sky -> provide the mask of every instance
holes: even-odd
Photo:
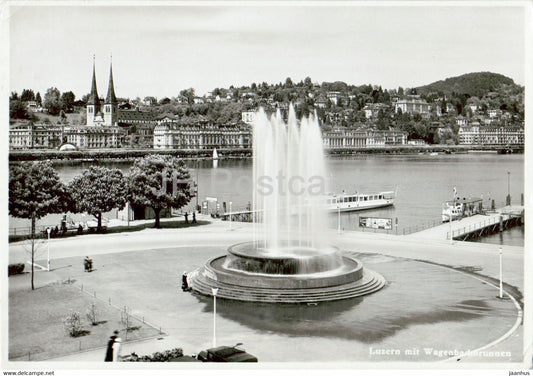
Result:
[[[444,3],[398,5],[363,2],[347,3],[301,3],[288,6],[277,3],[250,4],[233,6],[229,3],[212,6],[196,3],[175,3],[171,6],[83,6],[76,2],[67,6],[10,6],[10,89],[20,93],[24,87],[43,93],[52,85],[62,92],[72,90],[78,98],[90,91],[93,57],[96,56],[96,70],[99,95],[106,96],[110,61],[112,56],[115,91],[118,97],[154,96],[158,98],[177,96],[181,90],[193,87],[200,96],[217,87],[240,86],[263,82],[271,84],[282,82],[289,76],[295,82],[311,77],[313,82],[340,81],[356,85],[369,84],[380,85],[384,88],[414,87],[470,72],[487,71],[504,74],[523,86],[525,51],[524,11],[522,7],[489,2],[448,5]]]

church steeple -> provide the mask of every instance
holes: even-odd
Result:
[[[100,100],[98,95],[97,88],[95,70],[95,58],[93,54],[93,73],[91,91],[88,100],[87,104],[95,106],[95,113],[99,110],[100,106]]]
[[[115,105],[117,102],[116,96],[115,95],[113,78],[112,65],[112,61],[110,64],[110,71],[108,89],[105,103],[107,104],[111,104]]]
[[[104,124],[107,126],[113,126],[117,124],[118,116],[118,104],[117,99],[115,95],[113,78],[112,65],[112,61],[110,64],[110,71],[108,88],[107,95],[105,100],[104,109]]]

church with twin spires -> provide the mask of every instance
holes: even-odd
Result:
[[[93,56],[93,72],[91,90],[87,103],[86,114],[86,126],[117,126],[118,118],[118,104],[114,89],[112,66],[110,62],[110,70],[108,88],[107,94],[103,106],[100,100],[97,89],[95,69],[95,62]]]

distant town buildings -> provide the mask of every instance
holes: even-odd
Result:
[[[406,132],[392,131],[355,130],[343,128],[340,128],[323,132],[322,137],[324,147],[332,149],[337,148],[371,147],[383,147],[393,145],[405,145],[407,142],[407,136]]]
[[[469,126],[465,127],[461,127],[458,132],[459,144],[464,145],[520,145],[524,146],[524,129],[519,127],[492,127]]]
[[[425,100],[417,98],[405,98],[403,99],[399,99],[395,102],[393,102],[395,114],[399,112],[412,114],[416,113],[423,114],[428,114],[430,109],[429,104]]]
[[[391,107],[387,105],[382,103],[369,103],[362,109],[365,113],[365,117],[368,119],[373,119],[377,118],[380,110],[385,111],[387,110]]]
[[[64,130],[62,126],[58,126],[39,124],[25,123],[27,124],[20,124],[10,128],[9,135],[10,149],[44,149],[57,148],[62,143]]]
[[[244,123],[251,125],[254,123],[256,114],[256,111],[245,111],[241,113],[241,118]]]
[[[169,119],[164,119],[154,128],[153,144],[153,148],[166,150],[173,149],[212,149],[216,148],[235,149],[242,149],[251,148],[252,131],[248,126],[230,125],[214,125],[206,123],[194,125],[181,125]]]

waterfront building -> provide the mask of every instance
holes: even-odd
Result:
[[[424,114],[428,114],[430,110],[430,106],[425,100],[417,98],[406,98],[404,99],[398,99],[394,104],[394,109],[397,114],[401,109],[402,113],[408,113],[412,114],[417,113]]]
[[[407,144],[407,136],[406,132],[392,131],[356,130],[343,128],[339,128],[323,132],[322,137],[324,148],[342,148],[375,147],[382,147],[394,145],[403,145]]]
[[[116,148],[121,147],[123,142],[124,132],[120,127],[106,127],[86,126],[83,125],[79,126],[64,127],[64,135],[63,137],[64,141],[73,145],[79,150],[89,149],[110,148]]]
[[[242,149],[251,148],[252,131],[249,126],[244,124],[240,125],[235,124],[225,125],[214,125],[206,122],[193,125],[181,125],[169,119],[163,119],[154,127],[153,145],[154,149],[212,149],[216,148],[235,149]]]
[[[63,137],[63,127],[54,125],[25,123],[26,124],[19,124],[15,125],[9,129],[9,141],[10,149],[40,149],[57,148],[62,143]]]
[[[521,127],[486,127],[472,126],[470,127],[461,127],[458,132],[459,144],[466,145],[524,145],[524,129]]]

